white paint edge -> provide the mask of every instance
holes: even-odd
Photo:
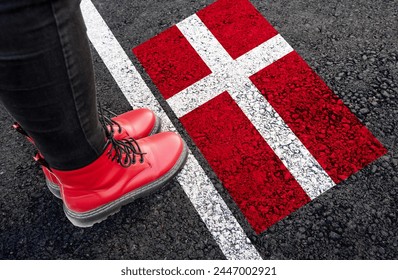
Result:
[[[253,260],[258,260],[262,259],[258,252],[246,235],[234,216],[221,197],[191,152],[186,165],[182,171],[177,177],[177,179],[227,259],[234,260],[240,259]],[[135,107],[144,107],[152,109],[162,118],[163,126],[166,130],[177,131],[167,116],[115,37],[90,0],[83,0],[81,4],[82,12],[86,23],[88,36],[95,48],[128,101]]]

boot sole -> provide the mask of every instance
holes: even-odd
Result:
[[[59,185],[55,184],[56,183],[49,181],[46,177],[46,184],[51,193],[57,198],[60,199],[62,199],[61,192],[60,194],[60,189]],[[155,124],[152,130],[148,136],[154,135],[154,134],[158,133],[161,129],[161,120],[157,115],[156,117]]]
[[[50,181],[46,178],[46,184],[51,193],[57,198],[60,199],[62,199],[60,191],[60,187],[56,184]]]
[[[161,129],[161,120],[157,115],[156,117],[155,124],[152,130],[148,136],[154,135],[154,134],[158,133]]]
[[[155,181],[154,181],[144,186],[130,192],[124,195],[116,200],[90,211],[84,212],[76,212],[69,209],[64,203],[64,211],[67,217],[72,223],[74,225],[78,227],[90,227],[97,223],[99,223],[106,219],[110,216],[120,211],[122,206],[130,203],[139,198],[147,196],[165,188],[170,181],[177,175],[186,163],[188,155],[188,149],[185,143],[179,159],[169,172]]]

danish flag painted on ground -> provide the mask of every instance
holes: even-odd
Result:
[[[378,141],[266,20],[248,0],[220,0],[137,47],[133,51],[207,160],[255,231],[259,233],[386,153],[385,149]]]

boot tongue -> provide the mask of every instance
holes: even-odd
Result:
[[[123,128],[124,125],[119,121],[119,122],[121,129],[116,125],[113,125],[112,127],[114,131],[114,138],[118,140],[120,140],[126,138],[131,137],[126,130],[126,129]]]

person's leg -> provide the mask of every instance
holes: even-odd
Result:
[[[91,56],[85,28],[79,6],[81,0],[33,0],[5,1],[1,0],[0,8],[0,99],[5,107],[13,117],[33,139],[36,145],[51,167],[61,170],[71,170],[85,166],[99,157],[103,152],[106,141],[104,131],[98,120],[96,97]]]
[[[183,140],[176,133],[166,132],[135,140],[132,135],[147,135],[156,132],[159,126],[152,114],[144,110],[118,117],[108,122],[102,117],[102,125],[98,120],[91,57],[78,0],[22,0],[18,1],[0,0],[0,99],[11,114],[22,126],[41,151],[36,158],[44,158],[50,168],[43,167],[46,179],[54,189],[59,189],[64,205],[64,211],[69,220],[77,226],[87,227],[99,222],[116,212],[125,204],[162,188],[181,170],[188,156],[188,150]],[[139,124],[146,123],[146,129],[136,129],[129,123],[133,119]]]

